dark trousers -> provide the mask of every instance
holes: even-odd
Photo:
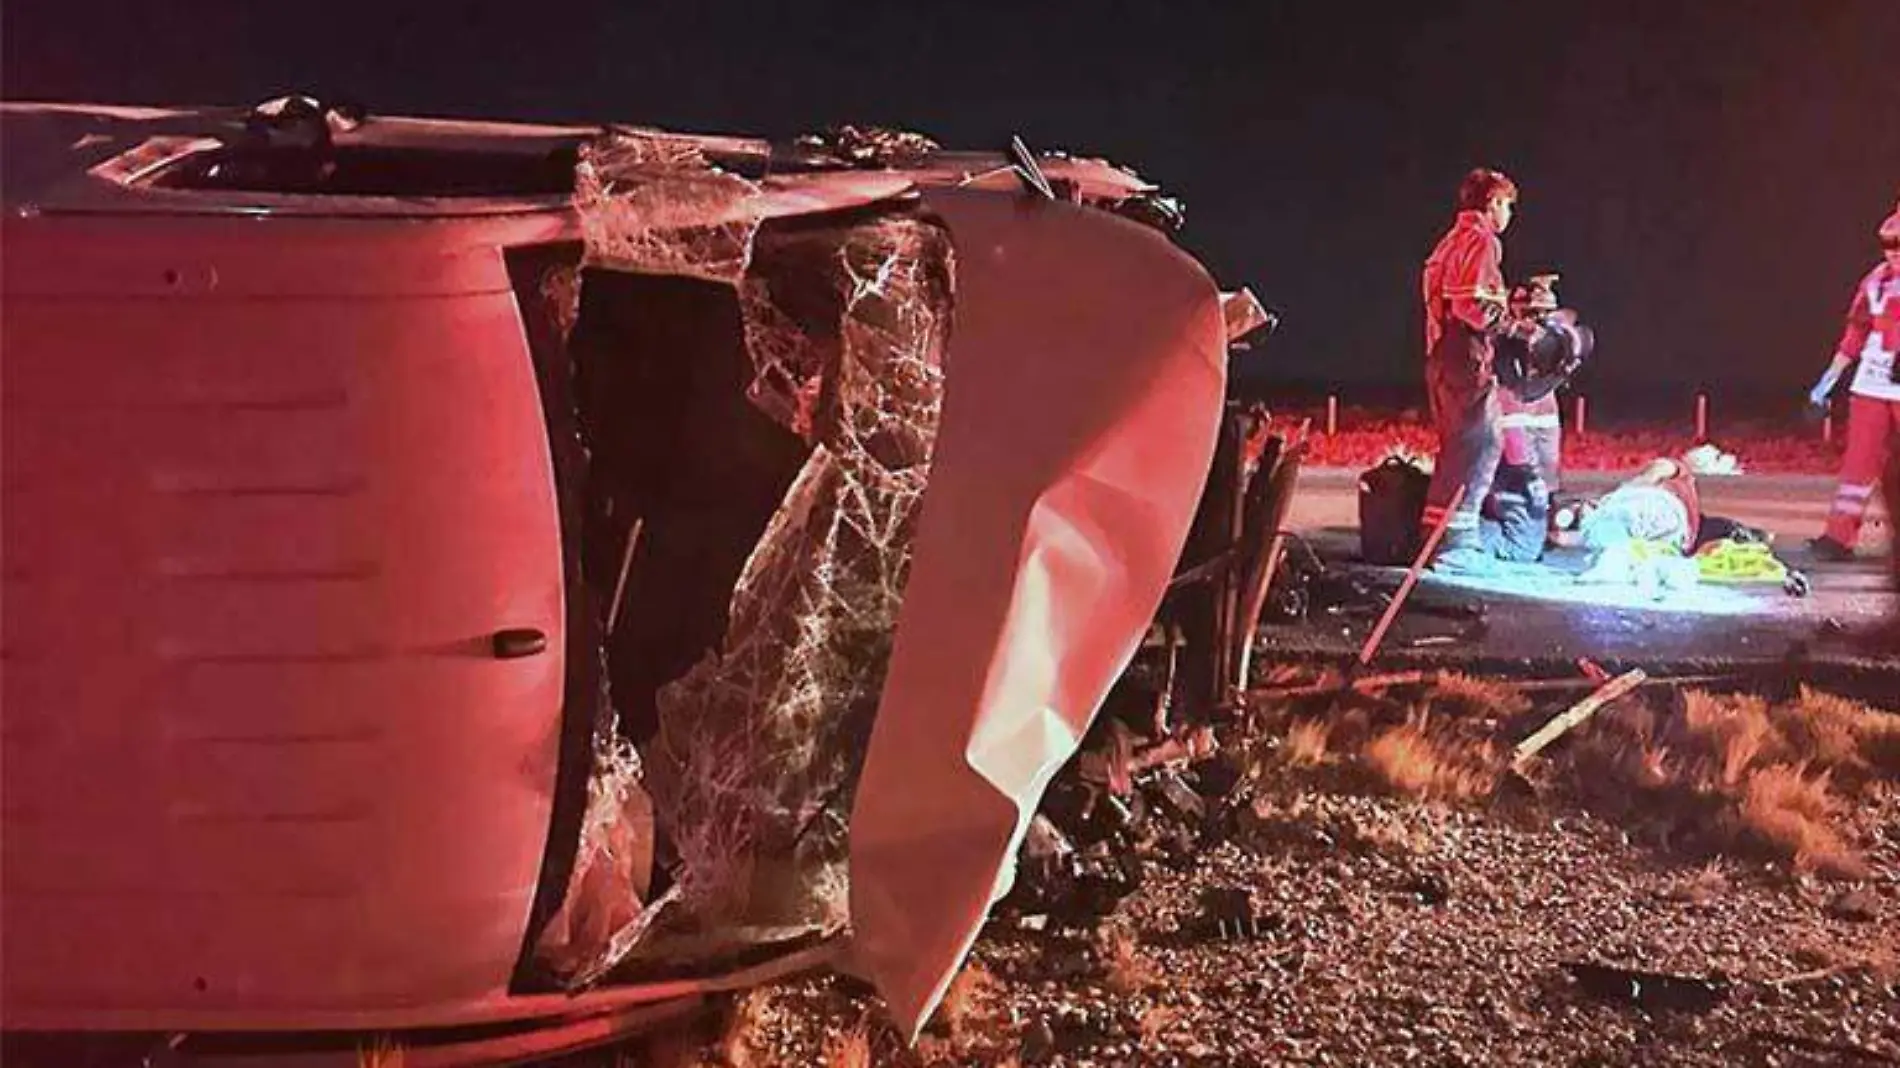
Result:
[[[1493,489],[1484,505],[1483,538],[1486,550],[1501,559],[1519,562],[1533,562],[1542,558],[1548,536],[1551,496],[1535,464],[1520,465],[1505,463],[1498,467]]]
[[[1489,339],[1453,322],[1427,358],[1426,369],[1429,402],[1438,440],[1438,449],[1422,522],[1428,530],[1449,512],[1442,548],[1480,548],[1480,511],[1491,489],[1502,451],[1497,380],[1494,373]],[[1466,490],[1455,511],[1450,506],[1461,485]]]

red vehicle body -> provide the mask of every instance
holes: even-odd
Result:
[[[606,1013],[753,977],[601,989],[575,997],[524,992],[517,981],[551,858],[574,848],[557,833],[569,625],[556,464],[509,250],[577,240],[568,197],[538,183],[539,166],[592,131],[389,120],[371,148],[463,152],[528,180],[431,196],[381,190],[332,196],[167,185],[170,169],[203,164],[188,112],[11,107],[8,123],[31,124],[57,165],[10,189],[4,225],[3,658],[4,867],[0,1012],[10,1031],[349,1031],[460,1027],[545,1018],[597,1035]],[[1090,667],[1067,718],[1085,721],[1143,626],[1185,530],[1198,487],[1188,487],[1143,538],[1142,594],[1117,611],[1112,642],[1082,634]],[[1188,436],[1140,479],[1204,470],[1220,399],[1219,352],[1194,335],[1205,375],[1142,404],[1144,423]],[[851,174],[786,199],[785,213],[873,200],[903,180]],[[1212,290],[1197,272],[1175,290],[1207,305],[1197,322],[1220,324]],[[1035,766],[1012,772],[1033,800],[1047,777]],[[1036,752],[1059,765],[1074,738]],[[940,983],[934,958],[913,1001]]]
[[[363,218],[257,218],[201,195],[165,211],[9,215],[5,224],[5,1007],[8,1027],[412,1026],[491,1016],[509,987],[548,835],[562,689],[563,595],[548,440],[502,247],[557,236],[568,226],[559,209],[490,215],[417,207]]]

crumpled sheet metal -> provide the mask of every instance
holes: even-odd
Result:
[[[1096,206],[1111,206],[1133,197],[1156,192],[1158,187],[1132,171],[1103,160],[1044,153],[1037,156],[1038,165],[1047,179],[1075,190],[1084,203]],[[1001,192],[1017,192],[1022,189],[1021,181],[1014,167],[1004,157],[963,153],[944,153],[937,156],[935,172],[918,172],[917,179],[919,186],[953,185]],[[953,167],[962,171],[954,181],[946,182],[945,178]]]
[[[583,146],[576,170],[575,202],[588,265],[640,273],[694,277],[737,285],[750,260],[754,238],[763,219],[758,185],[714,166],[694,140],[641,131],[614,130]]]
[[[1011,884],[1014,855],[1049,780],[1072,754],[1109,688],[1132,657],[1157,607],[1182,548],[1211,463],[1225,388],[1225,329],[1217,290],[1202,268],[1161,235],[1134,223],[1070,205],[943,189],[926,194],[925,204],[948,222],[957,253],[957,297],[941,427],[885,686],[851,818],[851,903],[857,965],[875,981],[899,1024],[914,1034],[937,1005],[993,904]]]
[[[1248,335],[1274,321],[1274,316],[1268,312],[1251,289],[1243,288],[1237,291],[1221,294],[1221,304],[1227,339],[1230,343],[1239,341]]]
[[[846,921],[846,813],[882,685],[905,579],[914,517],[924,490],[941,398],[941,356],[949,320],[951,271],[949,236],[932,220],[900,213],[845,228],[805,228],[762,234],[741,294],[749,348],[760,369],[751,397],[763,409],[816,446],[735,585],[724,647],[660,693],[660,735],[649,749],[649,778],[662,828],[679,856],[682,915],[643,952],[670,958],[838,931]]]

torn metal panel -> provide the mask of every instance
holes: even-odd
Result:
[[[1261,328],[1277,322],[1277,317],[1268,312],[1251,289],[1243,288],[1238,291],[1223,293],[1221,297],[1221,307],[1226,330],[1226,337],[1229,342],[1239,342],[1248,335]]]
[[[1161,235],[1123,220],[1062,204],[944,190],[924,198],[949,224],[958,253],[957,302],[944,417],[883,698],[851,818],[851,914],[860,959],[902,1026],[913,1032],[932,1011],[977,934],[990,905],[1010,885],[1012,858],[1048,781],[1067,758],[1142,638],[1180,554],[1211,460],[1225,385],[1224,331],[1217,292],[1202,269]]]
[[[1061,153],[1040,153],[1036,158],[1043,175],[1053,183],[1061,183],[1073,188],[1084,203],[1095,205],[1113,205],[1134,197],[1155,193],[1158,187],[1130,170],[1098,159],[1072,157]],[[981,153],[940,153],[931,160],[937,175],[956,174],[955,181],[932,180],[920,174],[919,185],[953,184],[962,187],[1014,193],[1021,187],[1013,165],[1003,154]]]
[[[1308,445],[1304,425],[1293,432],[1272,433],[1271,420],[1262,409],[1255,409],[1257,420],[1245,450],[1246,488],[1242,509],[1242,535],[1235,547],[1241,561],[1232,593],[1237,608],[1227,640],[1231,643],[1227,657],[1229,674],[1223,681],[1228,697],[1244,692],[1251,683],[1252,658],[1258,636],[1261,617],[1282,562],[1286,545],[1285,526]]]
[[[761,406],[816,446],[748,562],[733,594],[728,632],[721,651],[660,692],[660,734],[649,750],[649,778],[663,829],[676,852],[684,915],[648,948],[669,961],[715,949],[836,931],[845,923],[845,816],[879,694],[904,586],[916,507],[923,494],[941,398],[941,354],[949,321],[951,264],[948,235],[932,220],[900,213],[841,229],[804,227],[761,235],[755,267],[742,286],[750,347],[761,371],[752,395]]]
[[[759,180],[758,211],[766,219],[789,219],[796,216],[814,216],[827,213],[842,212],[904,197],[914,192],[916,184],[913,174],[891,171],[833,171],[802,174],[769,175]]]

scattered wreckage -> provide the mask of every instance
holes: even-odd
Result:
[[[1167,234],[1180,211],[1128,170],[1062,155],[953,153],[915,136],[847,128],[789,144],[665,132],[382,117],[295,97],[233,111],[6,104],[5,427],[4,1015],[9,1033],[121,1033],[176,1058],[332,1048],[334,1034],[393,1033],[418,1061],[520,1058],[597,1041],[709,993],[828,962],[872,978],[904,1027],[927,1019],[999,895],[1041,795],[1148,634],[1214,470],[1196,544],[1221,546],[1175,593],[1195,605],[1179,667],[1208,702],[1245,677],[1251,633],[1282,551],[1269,498],[1283,501],[1298,455],[1224,411],[1228,344],[1272,319],[1248,293],[1224,295]]]

